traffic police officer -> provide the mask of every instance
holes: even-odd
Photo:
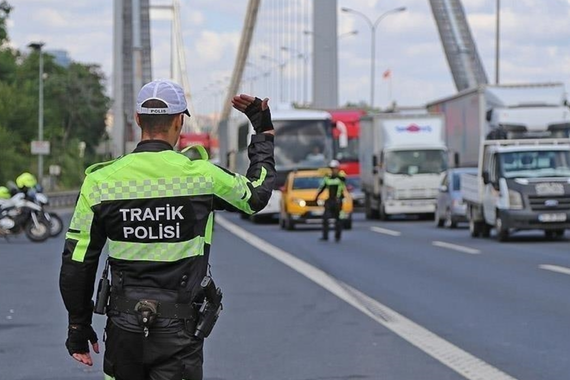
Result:
[[[262,100],[243,94],[232,99],[233,107],[246,114],[256,132],[249,147],[250,166],[245,177],[216,166],[205,160],[191,160],[173,150],[182,129],[185,114],[189,115],[183,89],[171,81],[154,81],[145,85],[138,94],[136,120],[142,131],[141,141],[132,153],[110,162],[95,165],[88,168],[66,239],[60,276],[60,290],[70,318],[66,348],[76,360],[87,365],[93,365],[88,342],[96,353],[100,352],[96,334],[91,326],[93,309],[92,297],[99,258],[104,245],[108,242],[112,284],[110,302],[107,308],[106,345],[104,368],[106,379],[129,380],[202,380],[203,340],[193,335],[198,318],[195,304],[204,298],[200,284],[208,271],[208,262],[214,222],[213,209],[236,209],[252,214],[264,208],[270,198],[275,179],[274,146],[274,133],[267,99]]]
[[[329,226],[329,222],[331,218],[335,220],[335,241],[341,241],[342,224],[340,218],[340,213],[342,209],[342,204],[344,193],[346,187],[345,182],[346,180],[343,172],[340,171],[340,163],[336,160],[332,160],[328,166],[331,170],[331,174],[324,177],[315,199],[318,200],[319,197],[327,188],[328,192],[328,197],[325,203],[325,208],[322,224],[322,235],[321,240],[328,241]]]

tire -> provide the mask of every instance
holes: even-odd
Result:
[[[389,219],[389,215],[386,213],[384,205],[381,203],[380,202],[379,219],[383,221],[387,221]]]
[[[509,228],[505,226],[499,213],[497,213],[496,221],[495,222],[496,236],[498,241],[500,242],[504,242],[508,241],[509,237]]]
[[[565,230],[563,229],[558,229],[560,230],[555,230],[554,233],[555,237],[560,238],[564,237],[565,233]]]
[[[440,218],[437,206],[434,215],[434,222],[436,227],[439,228],[443,227],[444,225],[444,221]]]
[[[63,230],[63,223],[60,217],[56,214],[52,212],[48,212],[50,220],[49,222],[50,226],[50,237],[56,237],[60,235]]]
[[[285,224],[285,220],[280,213],[279,220],[279,224],[280,228],[284,230],[286,226]]]
[[[42,242],[46,240],[50,237],[50,227],[48,224],[48,222],[42,219],[37,221],[37,229],[35,223],[31,219],[25,224],[24,231],[29,240],[33,242]]]
[[[476,222],[472,219],[470,217],[469,222],[469,228],[471,237],[476,238],[478,238],[481,234],[482,233],[481,228],[481,224],[480,222]]]
[[[241,214],[240,212],[240,219],[245,220],[247,220],[249,217],[249,215],[242,212]]]
[[[343,221],[343,228],[346,230],[351,230],[352,228],[352,218],[350,218]]]
[[[371,199],[369,194],[365,194],[365,215],[366,219],[370,220],[374,220],[379,218],[379,214],[377,210],[372,209],[372,204]]]
[[[451,229],[455,229],[457,226],[457,222],[453,220],[450,210],[447,210],[444,222],[444,226],[447,228]]]
[[[291,214],[287,214],[286,216],[285,223],[285,229],[289,231],[291,231],[295,229],[295,223],[292,219],[290,215]]]
[[[492,226],[488,225],[487,223],[483,222],[481,232],[481,236],[485,238],[489,238],[491,233]]]

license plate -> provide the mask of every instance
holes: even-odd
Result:
[[[568,219],[566,214],[562,214],[558,213],[560,214],[540,214],[538,217],[539,221],[548,223],[553,222],[564,222]]]

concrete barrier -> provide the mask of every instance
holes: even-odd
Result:
[[[49,207],[53,209],[60,208],[67,208],[75,206],[76,201],[80,190],[71,190],[69,191],[57,192],[47,193],[49,200]]]

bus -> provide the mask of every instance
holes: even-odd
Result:
[[[271,108],[272,119],[276,134],[275,145],[275,158],[277,174],[277,179],[272,197],[267,207],[255,216],[253,220],[260,217],[277,217],[279,213],[279,207],[281,199],[281,189],[289,172],[293,170],[326,167],[334,155],[333,139],[331,117],[330,112],[304,109],[296,109],[289,105],[278,105]],[[247,148],[253,131],[249,122],[245,118],[241,118],[237,128],[237,144],[230,167],[239,173],[244,174],[249,166],[249,160],[247,156]]]

